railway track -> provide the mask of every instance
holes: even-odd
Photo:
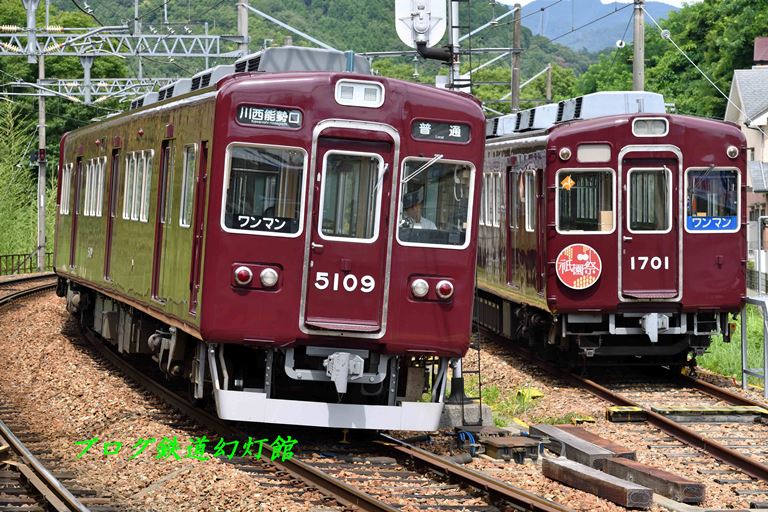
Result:
[[[106,505],[105,499],[97,498],[79,499],[75,494],[90,496],[96,494],[84,489],[71,490],[62,482],[74,478],[71,474],[59,472],[49,469],[52,465],[38,457],[45,453],[29,446],[21,439],[27,437],[22,431],[22,427],[13,425],[13,408],[0,404],[0,417],[9,422],[0,421],[0,509],[29,512],[49,510],[85,512],[89,510],[107,511],[112,509]],[[36,275],[5,279],[0,284],[0,307],[19,299],[52,289],[56,284],[55,277],[51,272],[40,275]],[[90,509],[83,502],[89,501],[97,506]]]
[[[606,380],[587,378],[543,360],[527,349],[509,341],[481,327],[482,335],[503,345],[533,364],[614,405],[641,408],[647,417],[648,423],[667,435],[643,440],[652,442],[654,450],[673,456],[689,457],[695,464],[702,455],[712,457],[731,468],[714,471],[701,470],[705,474],[719,473],[725,476],[714,480],[725,485],[754,484],[756,480],[764,482],[768,481],[768,427],[763,421],[751,423],[741,423],[733,421],[718,421],[712,418],[692,422],[669,414],[676,408],[735,406],[758,407],[768,409],[766,405],[693,377],[685,375],[674,375],[668,372],[650,378],[646,375],[633,380],[626,372]],[[768,502],[768,492],[763,489],[733,489],[737,494],[747,496],[754,495],[761,504]],[[675,449],[681,449],[680,453],[669,453]]]
[[[297,456],[285,461],[273,459],[270,447],[264,443],[261,461],[234,459],[228,461],[257,478],[279,479],[271,484],[316,489],[337,503],[337,508],[346,509],[393,512],[403,509],[474,511],[521,510],[535,512],[563,512],[571,509],[457,464],[389,436],[379,436],[368,442],[342,445],[327,441],[304,443],[295,452]],[[118,369],[150,394],[160,398],[202,429],[224,437],[246,438],[252,433],[246,428],[224,422],[141,372],[107,347],[92,332],[85,332],[84,336],[99,356]]]

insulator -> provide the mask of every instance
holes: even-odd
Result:
[[[11,52],[22,53],[22,52],[21,48],[11,44],[3,42],[0,42],[0,46]]]
[[[63,26],[57,25],[49,25],[46,27],[46,31],[51,32],[63,32]]]
[[[21,30],[19,26],[17,25],[0,25],[0,31],[7,32],[17,32]]]

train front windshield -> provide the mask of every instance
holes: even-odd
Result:
[[[473,189],[474,172],[470,164],[449,162],[433,159],[407,159],[405,164],[401,180],[400,213],[398,240],[405,245],[422,244],[456,247],[465,247],[468,243],[468,232],[470,224],[470,200]]]

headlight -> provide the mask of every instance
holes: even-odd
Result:
[[[427,282],[423,279],[415,279],[411,284],[411,290],[413,295],[418,298],[423,298],[428,294],[429,290],[429,286]]]

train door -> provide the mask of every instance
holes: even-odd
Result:
[[[208,145],[208,141],[201,141],[200,157],[196,180],[195,193],[194,191],[195,202],[193,226],[194,230],[192,252],[192,260],[190,280],[190,290],[189,313],[195,315],[197,311],[200,283],[200,279],[202,262],[202,245],[204,233],[204,219],[206,195]]]
[[[390,201],[394,164],[393,144],[389,142],[356,142],[320,137],[318,141],[315,162],[312,211],[307,236],[310,242],[305,285],[304,325],[308,328],[375,333],[382,330],[385,317],[385,296],[388,259]]]
[[[511,165],[507,167],[507,187],[506,206],[508,231],[507,232],[505,252],[506,268],[506,281],[513,289],[521,289],[519,255],[520,207],[524,190],[521,180],[522,174],[518,168]]]
[[[620,224],[620,297],[625,300],[665,300],[678,299],[681,292],[681,238],[680,205],[682,201],[680,194],[681,159],[678,153],[662,148],[626,149],[620,159],[621,172],[620,193],[623,206],[620,210],[622,217]]]
[[[116,211],[116,209],[119,175],[119,162],[120,160],[119,149],[115,149],[112,153],[110,172],[110,183],[108,203],[108,210],[106,218],[105,262],[104,263],[104,275],[105,279],[111,279],[111,258],[112,250],[113,228]]]
[[[69,263],[70,267],[74,267],[75,263],[78,225],[80,210],[82,174],[82,157],[78,157],[76,161],[75,170],[74,205],[73,203],[70,249],[70,254]]]
[[[170,178],[172,166],[172,145],[170,140],[166,140],[162,142],[160,158],[160,171],[158,174],[158,187],[155,234],[153,254],[152,284],[151,288],[152,298],[159,301],[164,300],[160,287],[161,271],[163,252],[165,228],[170,219],[169,197],[170,191]]]

